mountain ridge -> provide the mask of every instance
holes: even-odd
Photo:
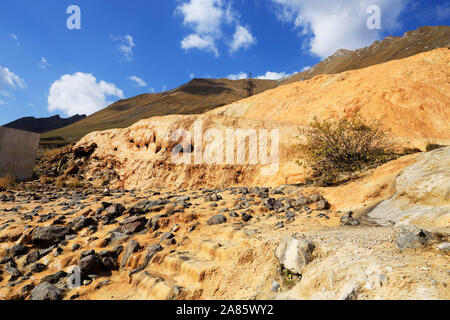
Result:
[[[79,121],[87,117],[85,115],[81,115],[77,114],[68,118],[63,118],[58,115],[56,115],[49,117],[38,118],[31,116],[19,118],[2,126],[5,127],[38,133],[43,133],[61,128]]]

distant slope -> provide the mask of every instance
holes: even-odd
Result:
[[[125,128],[141,119],[172,114],[199,114],[231,103],[241,99],[247,97],[246,86],[246,80],[210,79],[193,79],[192,81],[177,88],[166,92],[151,94],[143,94],[132,98],[121,100],[98,112],[76,123],[63,128],[46,133],[41,136],[41,143],[61,143],[65,140],[67,142],[75,140],[90,132],[115,128]],[[268,80],[255,80],[256,85],[255,94],[276,87],[279,82]]]
[[[445,47],[450,45],[450,26],[423,26],[414,31],[407,32],[401,37],[387,37],[382,42],[376,41],[370,46],[353,51],[344,49],[340,49],[334,54],[310,69],[287,78],[281,82],[281,85],[309,79],[322,74],[334,74],[351,70],[359,69],[386,62],[396,59],[401,59],[415,55],[419,53],[430,51],[436,48]]]
[[[62,118],[58,115],[53,116],[45,118],[25,117],[16,120],[7,124],[2,126],[21,130],[29,131],[37,133],[42,133],[61,128],[75,123],[87,117],[84,115],[78,115],[78,114],[68,118]]]

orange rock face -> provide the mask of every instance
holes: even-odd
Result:
[[[243,185],[250,186],[259,185],[274,186],[283,184],[303,182],[306,176],[305,169],[298,166],[296,160],[301,157],[296,147],[299,142],[298,127],[306,125],[315,117],[322,119],[337,119],[348,117],[357,112],[366,120],[380,120],[388,133],[404,146],[425,149],[427,143],[450,144],[450,81],[450,49],[442,48],[400,60],[396,60],[362,69],[333,75],[322,75],[306,81],[288,84],[201,115],[179,115],[156,117],[141,121],[126,129],[117,129],[89,134],[78,143],[77,147],[97,146],[88,169],[91,175],[106,169],[115,170],[120,178],[113,185],[119,187],[144,189],[157,186],[180,187],[221,187]],[[231,129],[255,130],[259,138],[260,130],[277,130],[279,134],[279,156],[270,158],[269,165],[277,161],[277,170],[265,176],[261,170],[268,167],[261,160],[262,151],[258,153],[257,161],[253,162],[247,157],[243,164],[226,162],[227,130]],[[171,161],[173,148],[181,141],[183,150],[192,149],[188,163],[178,164]],[[256,141],[258,151],[262,144],[260,140],[235,140],[235,145],[230,148],[236,151],[240,148],[250,152]],[[221,160],[208,162],[204,160],[197,162],[194,157],[197,152],[210,153],[212,149],[216,160],[217,151]],[[192,134],[191,140],[173,140],[173,136],[180,128]],[[202,124],[202,141],[195,139],[195,124],[199,120]],[[220,139],[213,135],[208,137],[205,132],[211,129],[219,133]],[[270,138],[266,143],[272,145]]]

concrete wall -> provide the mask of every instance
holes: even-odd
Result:
[[[25,131],[2,127],[0,127],[0,178],[9,174],[14,175],[19,180],[31,179],[35,163],[36,153],[39,144],[40,136],[39,134]]]

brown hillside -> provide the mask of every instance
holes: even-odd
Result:
[[[363,68],[397,59],[402,59],[422,52],[426,52],[438,48],[445,47],[450,45],[450,26],[423,26],[414,31],[407,32],[401,37],[397,37],[389,36],[380,42],[376,41],[370,46],[353,51],[344,49],[340,49],[333,55],[306,71],[297,74],[284,80],[281,84],[286,84],[313,78],[315,76],[323,74],[334,74],[350,70]]]

